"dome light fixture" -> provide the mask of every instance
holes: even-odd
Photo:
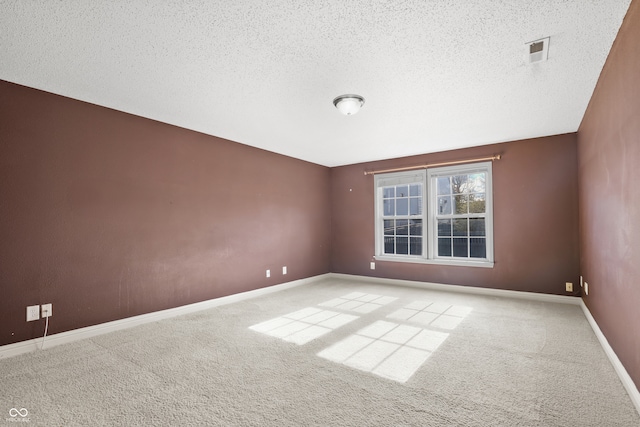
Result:
[[[346,95],[341,95],[335,98],[333,101],[334,106],[344,115],[352,115],[357,113],[365,102],[364,98],[362,96],[351,94],[344,94]]]

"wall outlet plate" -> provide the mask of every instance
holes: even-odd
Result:
[[[573,292],[573,284],[570,282],[566,282],[566,292]]]
[[[266,270],[266,277],[269,278],[270,276],[270,270]]]
[[[41,316],[42,318],[51,317],[52,315],[52,304],[50,303],[48,304],[43,304],[41,307]]]
[[[40,307],[39,305],[35,305],[33,306],[28,306],[26,309],[26,320],[27,322],[37,320],[40,318]]]
[[[282,274],[285,275],[287,274],[287,268],[288,267],[284,266],[282,268]]]
[[[370,262],[370,268],[371,270],[375,270],[375,262]]]

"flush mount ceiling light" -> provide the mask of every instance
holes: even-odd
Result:
[[[344,115],[351,115],[356,114],[364,103],[365,99],[361,96],[352,94],[347,94],[336,97],[333,101],[334,106]]]

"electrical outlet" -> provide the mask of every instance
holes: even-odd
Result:
[[[586,296],[587,295],[589,294],[589,287],[587,282],[585,280],[584,284],[584,288]]]
[[[282,274],[285,275],[287,274],[287,268],[288,267],[284,266],[282,268]]]
[[[270,276],[270,270],[268,270],[270,269],[266,270],[266,277],[269,278]]]
[[[52,304],[50,303],[48,304],[43,304],[41,307],[41,317],[44,318],[52,316]]]
[[[26,310],[26,320],[27,322],[37,320],[40,318],[39,314],[40,310],[40,306],[39,305],[35,305],[33,306],[28,306]]]
[[[582,289],[583,286],[583,277],[581,274],[580,279],[580,285]]]
[[[566,292],[573,292],[573,284],[570,282],[566,282]]]
[[[375,262],[370,262],[370,268],[371,270],[375,270]]]

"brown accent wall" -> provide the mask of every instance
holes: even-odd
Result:
[[[332,245],[331,272],[420,281],[565,295],[565,281],[574,282],[574,292],[579,292],[578,277],[577,167],[575,134],[562,135],[382,161],[332,168]],[[502,159],[493,163],[494,231],[494,268],[431,265],[376,261],[376,270],[370,270],[370,262],[374,260],[374,179],[372,175],[364,176],[364,171],[408,166],[489,156],[501,153]]]
[[[330,234],[329,169],[320,166],[120,112],[0,81],[0,325],[0,346],[43,335],[44,321],[25,322],[27,305],[53,303],[51,334],[329,272]],[[269,280],[264,275],[269,267],[273,274]],[[282,276],[283,265],[288,266],[288,275]]]
[[[640,387],[640,303],[640,47],[640,1],[634,0],[631,4],[602,72],[578,132],[579,184],[581,271],[589,287],[589,295],[583,298],[605,336],[639,389]]]

